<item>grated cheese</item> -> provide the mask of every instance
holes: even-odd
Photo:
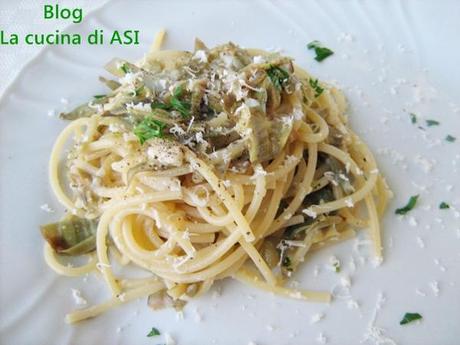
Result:
[[[385,298],[382,293],[378,293],[377,298],[376,304],[371,319],[360,343],[371,341],[374,345],[385,345],[383,344],[392,345],[398,345],[392,338],[385,336],[385,329],[375,326],[376,319],[379,311],[383,306],[384,301],[385,303]]]
[[[313,274],[316,278],[319,274],[319,271],[320,269],[318,265],[315,265],[313,272]]]
[[[205,51],[203,50],[197,50],[194,55],[193,58],[203,63],[207,63],[208,61],[207,55]]]
[[[419,247],[423,249],[424,247],[425,249],[425,244],[423,240],[420,236],[417,236],[416,239],[419,246]]]
[[[327,266],[330,270],[335,272],[341,265],[339,259],[335,256],[334,255],[329,258],[329,265]]]
[[[266,61],[265,58],[259,55],[258,56],[254,56],[253,59],[253,63],[257,64],[264,63]]]
[[[326,344],[328,341],[327,337],[321,332],[318,336],[317,335],[316,341],[321,344]]]
[[[351,208],[354,207],[354,204],[352,199],[350,198],[346,198],[344,201],[347,207]]]
[[[434,164],[437,162],[434,160],[430,160],[420,155],[416,155],[414,158],[414,162],[420,166],[425,173],[429,173],[430,172],[433,170]]]
[[[373,267],[376,268],[380,266],[381,266],[381,265],[383,261],[383,257],[374,257],[371,262]]]
[[[312,316],[310,320],[310,324],[315,324],[317,323],[325,317],[324,313],[317,313]]]
[[[434,259],[433,260],[435,264],[436,265],[437,265],[442,272],[445,272],[446,270],[446,268],[441,264],[439,259],[436,258]]]
[[[149,112],[152,110],[151,105],[151,103],[146,103],[140,102],[136,104],[135,104],[132,102],[125,105],[128,110],[131,109],[138,110],[142,111]]]
[[[271,332],[275,329],[274,328],[272,325],[266,325],[266,329]]]
[[[351,287],[351,278],[349,276],[343,275],[345,276],[341,276],[340,281],[341,285],[345,287]]]
[[[137,80],[141,78],[142,74],[142,73],[139,72],[135,73],[129,73],[131,72],[127,73],[122,77],[118,79],[121,84],[127,85],[132,85]]]
[[[356,300],[352,299],[351,299],[347,301],[347,308],[350,309],[358,309],[360,308],[359,304]]]
[[[303,213],[310,217],[314,219],[317,217],[317,213],[314,211],[310,209],[312,208],[305,208],[307,209],[303,209],[302,212]]]
[[[417,288],[415,291],[417,295],[424,297],[426,296],[426,293]]]
[[[176,311],[176,320],[184,320],[184,312],[182,311]]]
[[[87,304],[87,300],[86,299],[82,297],[81,292],[80,290],[71,288],[72,296],[76,305],[85,305]]]
[[[222,184],[226,187],[228,188],[231,187],[232,183],[231,184],[231,180],[222,180]]]
[[[264,176],[268,175],[267,171],[263,169],[263,167],[259,165],[257,166],[256,166],[254,170],[254,174],[251,177],[251,179],[255,179],[260,176]]]
[[[348,33],[345,33],[343,32],[338,35],[337,40],[339,42],[353,42],[354,40],[354,38],[352,34]]]
[[[408,221],[410,226],[416,227],[418,224],[415,218],[413,217],[409,217]]]
[[[194,321],[197,323],[201,323],[202,321],[202,316],[198,309],[199,308],[195,308],[194,312],[195,314]]]
[[[176,342],[169,333],[165,333],[165,344],[168,345],[176,345]]]
[[[43,203],[40,207],[40,209],[48,213],[53,213],[54,211],[46,202],[44,205]]]
[[[439,296],[440,288],[439,290],[439,285],[438,281],[433,281],[429,283],[429,285],[432,290],[435,297],[438,297]]]

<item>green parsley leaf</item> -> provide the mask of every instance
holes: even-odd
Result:
[[[134,129],[134,133],[139,139],[141,144],[150,139],[156,137],[163,138],[163,130],[166,126],[166,124],[160,121],[156,120],[151,117],[145,117]]]
[[[451,135],[447,135],[445,139],[446,141],[450,142],[454,142],[456,141],[456,137],[455,137]]]
[[[319,83],[318,79],[313,80],[315,79],[310,78],[309,81],[310,86],[314,89],[315,93],[315,98],[320,96],[324,90],[319,84]]]
[[[190,114],[191,105],[190,103],[185,101],[182,101],[178,98],[182,95],[183,91],[182,86],[179,86],[174,90],[173,95],[170,101],[170,106],[171,104],[172,109],[176,110],[180,113],[182,117],[188,117]]]
[[[159,109],[168,110],[172,110],[172,107],[169,105],[164,103],[156,102],[154,103],[152,103],[151,106],[152,109]]]
[[[310,42],[307,46],[308,49],[314,49],[316,55],[315,58],[316,61],[320,62],[327,58],[328,57],[334,54],[334,52],[328,48],[323,46],[320,42],[315,40],[315,41]]]
[[[106,97],[106,95],[94,95],[93,98],[96,99],[100,99]]]
[[[157,328],[153,327],[152,327],[151,331],[147,334],[147,337],[151,337],[160,335],[161,334],[159,330]]]
[[[400,325],[404,325],[414,321],[419,320],[423,318],[419,313],[405,313],[404,317],[403,318],[400,322]]]
[[[419,195],[414,195],[416,196],[411,196],[408,202],[404,207],[396,209],[395,213],[400,215],[404,215],[414,208],[419,197]]]
[[[182,86],[178,86],[180,87],[175,88],[169,104],[157,102],[151,104],[151,109],[162,109],[168,111],[175,110],[179,112],[184,119],[190,115],[191,104],[189,102],[180,100],[179,98],[183,92]]]
[[[441,123],[435,120],[426,120],[426,122],[427,126],[431,127],[432,126],[437,126]]]
[[[449,209],[450,207],[450,205],[443,201],[443,202],[440,203],[439,208],[442,209]]]
[[[171,100],[171,106],[173,109],[178,111],[181,115],[181,116],[185,118],[189,116],[190,114],[191,105],[189,102],[185,102],[173,97]]]
[[[173,97],[177,98],[181,96],[183,92],[183,88],[181,84],[180,86],[176,87],[173,92]]]
[[[340,264],[339,262],[335,262],[333,265],[335,269],[335,272],[338,273],[340,272],[341,268]]]
[[[277,66],[274,66],[270,65],[270,67],[266,72],[275,87],[279,90],[280,90],[285,83],[289,80],[289,73],[285,70]]]
[[[416,114],[412,113],[409,114],[411,119],[411,123],[414,124],[417,122],[417,118]]]
[[[120,69],[126,74],[127,72],[128,74],[130,70],[127,64],[125,63],[123,63],[120,67]]]

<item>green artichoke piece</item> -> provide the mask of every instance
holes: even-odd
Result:
[[[91,252],[96,249],[96,232],[98,223],[98,219],[90,220],[72,215],[64,217],[60,222],[47,224],[40,227],[42,235],[44,238],[58,254],[73,256],[77,256]]]

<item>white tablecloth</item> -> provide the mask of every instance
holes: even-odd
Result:
[[[28,45],[21,42],[25,34],[33,32],[42,33],[52,32],[57,29],[61,31],[73,22],[69,20],[43,19],[43,8],[44,4],[54,4],[54,1],[44,0],[0,0],[0,29],[9,34],[14,33],[19,35],[20,41],[18,45],[0,45],[0,97],[22,69],[24,65],[40,52],[45,46]],[[92,11],[110,0],[80,0],[76,1],[64,0],[60,0],[58,6],[72,8],[78,7],[83,9],[83,20]]]

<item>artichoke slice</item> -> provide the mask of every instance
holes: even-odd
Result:
[[[42,235],[44,238],[58,254],[73,256],[76,256],[88,253],[94,251],[96,247],[96,232],[98,223],[98,219],[90,220],[72,215],[65,217],[59,222],[42,225],[40,228]]]
[[[236,127],[237,132],[240,134],[242,138],[247,139],[249,156],[251,162],[255,163],[265,161],[271,158],[273,154],[271,142],[269,136],[270,123],[262,112],[255,108],[250,108],[246,106],[241,108],[239,112],[240,117]]]

